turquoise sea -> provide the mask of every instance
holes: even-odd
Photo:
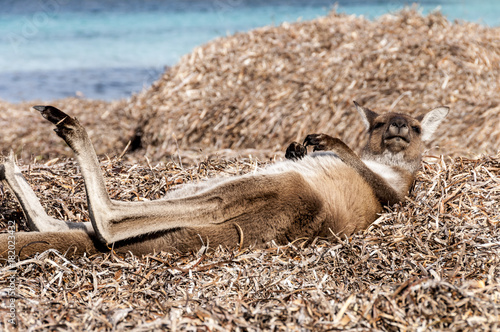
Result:
[[[167,66],[172,66],[185,54],[190,52],[194,47],[217,37],[249,30],[256,27],[312,19],[326,14],[335,7],[337,11],[374,18],[386,13],[396,11],[413,3],[409,1],[359,1],[337,1],[315,0],[304,1],[222,0],[148,0],[144,1],[124,0],[6,0],[1,2],[0,17],[0,99],[15,102],[34,99],[49,100],[82,94],[88,98],[109,100],[127,97],[147,86],[157,79]],[[422,12],[426,13],[438,9],[449,18],[477,22],[491,26],[500,26],[500,2],[496,0],[478,0],[474,1],[456,0],[417,1]]]

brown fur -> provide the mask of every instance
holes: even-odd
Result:
[[[182,189],[163,200],[148,202],[115,202],[108,197],[95,153],[84,129],[77,120],[50,106],[35,107],[43,116],[56,125],[56,131],[74,151],[84,177],[92,223],[83,224],[67,223],[47,216],[11,158],[0,168],[0,178],[8,183],[20,202],[27,217],[30,227],[38,232],[16,233],[16,252],[24,257],[52,248],[73,254],[92,254],[108,250],[112,246],[119,252],[130,251],[137,254],[176,250],[183,252],[199,249],[202,245],[217,246],[261,246],[272,240],[282,244],[301,238],[328,237],[333,235],[343,237],[367,228],[382,210],[382,205],[400,202],[408,192],[420,160],[423,147],[420,121],[406,115],[391,113],[381,115],[355,104],[366,124],[370,137],[362,160],[340,140],[323,134],[308,135],[303,144],[291,143],[285,156],[297,160],[277,164],[259,173]],[[434,131],[448,110],[441,107],[441,111],[431,111],[422,121]],[[0,234],[0,248],[7,248],[7,234]],[[306,146],[313,146],[316,152],[307,157]],[[7,250],[0,255],[7,257]]]

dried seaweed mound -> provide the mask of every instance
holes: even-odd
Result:
[[[414,189],[407,201],[385,213],[366,231],[334,243],[318,239],[308,246],[300,240],[280,248],[271,242],[267,250],[216,248],[185,256],[174,253],[157,253],[142,257],[113,254],[68,259],[60,253],[49,251],[18,263],[16,274],[18,289],[16,300],[19,330],[134,330],[145,331],[164,329],[175,330],[329,330],[344,329],[394,331],[444,331],[494,331],[500,328],[500,155],[476,159],[427,157]],[[177,184],[213,176],[238,174],[251,171],[259,163],[254,160],[205,160],[196,167],[182,168],[172,163],[143,167],[109,159],[101,164],[112,198],[124,200],[156,199]],[[63,219],[88,220],[81,177],[74,161],[50,165],[33,164],[21,167],[51,214]],[[14,330],[3,318],[7,313],[8,298],[6,291],[12,271],[0,261],[0,330]],[[1,192],[0,229],[10,220],[23,219],[17,204],[8,192]]]
[[[32,106],[50,104],[63,110],[72,116],[76,116],[85,127],[91,138],[98,154],[118,155],[122,152],[129,137],[133,134],[136,127],[135,120],[130,118],[121,110],[125,101],[118,101],[110,103],[96,100],[89,100],[73,98],[67,98],[62,100],[52,101],[34,101],[17,104],[13,104],[0,101],[0,154],[7,154],[10,150],[14,151],[19,158],[27,162],[33,159],[45,161],[63,156],[72,156],[72,152],[66,145],[53,131],[54,127],[43,118],[38,111],[33,110]]]
[[[271,148],[280,149],[291,141],[301,139],[309,132],[324,132],[341,137],[350,147],[357,148],[363,144],[362,127],[352,105],[353,100],[379,111],[392,110],[416,115],[442,104],[450,106],[452,111],[447,122],[439,132],[437,142],[450,156],[466,152],[495,154],[500,144],[500,28],[490,28],[470,23],[451,23],[440,14],[420,15],[414,10],[405,10],[394,15],[386,15],[374,21],[334,13],[312,21],[262,28],[213,41],[196,49],[163,75],[151,88],[132,99],[125,111],[145,125],[141,130],[144,145],[153,160],[175,152],[177,140],[182,149],[212,148]]]
[[[374,21],[335,13],[311,21],[263,28],[215,40],[197,48],[169,70],[148,89],[128,99],[111,103],[70,98],[50,103],[79,118],[88,130],[99,154],[118,155],[129,145],[127,157],[134,161],[146,155],[155,162],[173,154],[188,156],[208,155],[229,148],[248,155],[243,149],[265,149],[272,153],[281,150],[293,140],[300,140],[310,132],[323,132],[340,137],[355,150],[364,144],[363,127],[352,105],[352,99],[379,111],[393,110],[416,115],[442,104],[450,106],[452,111],[433,144],[442,147],[433,151],[454,156],[460,155],[495,154],[500,145],[500,28],[490,28],[470,23],[451,23],[439,14],[421,15],[414,10],[406,10],[393,15],[386,15]],[[16,104],[0,102],[0,123],[2,127],[0,138],[0,153],[13,149],[25,160],[36,157],[47,160],[70,152],[37,113],[29,109],[35,102]]]

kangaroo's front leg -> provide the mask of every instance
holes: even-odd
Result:
[[[12,152],[0,166],[0,180],[6,181],[12,191],[21,205],[27,220],[28,227],[33,231],[46,232],[58,232],[72,230],[83,230],[90,235],[94,234],[92,226],[90,222],[80,223],[65,222],[48,216],[29,184],[27,183],[20,170],[15,163],[13,154]]]
[[[309,146],[313,146],[313,151],[319,151],[334,150],[339,146],[338,141],[342,141],[339,139],[326,134],[311,134],[306,136],[303,144],[305,147]]]

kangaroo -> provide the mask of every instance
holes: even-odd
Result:
[[[85,130],[76,119],[51,106],[34,106],[44,118],[55,125],[55,131],[71,148],[80,167],[84,181],[90,218],[90,222],[77,223],[67,222],[48,216],[16,165],[12,153],[0,167],[0,179],[7,183],[17,198],[27,219],[27,223],[32,232],[17,232],[16,237],[16,253],[23,258],[51,248],[76,255],[91,254],[108,251],[131,252],[137,255],[174,250],[185,252],[199,250],[203,245],[232,247],[251,246],[261,247],[272,240],[281,245],[300,238],[331,237],[344,237],[367,228],[383,210],[383,206],[401,202],[408,193],[420,164],[425,141],[429,140],[449,111],[447,106],[438,107],[417,118],[398,113],[379,114],[354,102],[370,137],[361,158],[339,139],[323,134],[308,135],[302,144],[294,142],[287,148],[285,156],[288,160],[276,163],[256,173],[222,179],[212,179],[201,184],[187,185],[170,193],[162,200],[139,202],[114,201],[109,198],[94,148]],[[0,257],[7,257],[8,239],[8,234],[0,234]],[[306,147],[312,147],[313,152],[308,155]]]

